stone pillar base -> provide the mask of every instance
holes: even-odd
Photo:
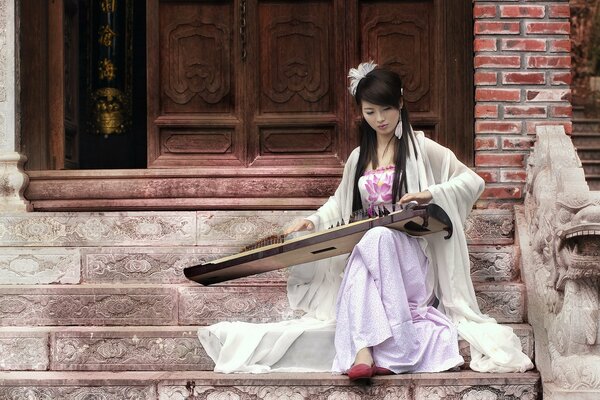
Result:
[[[32,211],[32,205],[23,197],[23,193],[28,185],[29,179],[27,175],[23,170],[23,166],[27,159],[26,157],[16,152],[8,152],[4,153],[0,153],[0,212],[23,212]]]

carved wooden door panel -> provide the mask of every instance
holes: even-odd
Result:
[[[243,64],[239,56],[241,49],[237,30],[239,10],[235,1],[212,1],[208,2],[151,0],[147,5],[148,23],[147,33],[148,51],[148,167],[224,166],[245,166],[246,145],[243,130]]]
[[[363,60],[372,59],[395,70],[403,77],[407,104],[415,127],[456,152],[459,157],[468,163],[472,161],[472,54],[470,25],[472,5],[468,0],[451,2],[440,0],[373,1],[325,0],[304,1],[288,0],[217,0],[209,2],[154,0],[148,4],[148,88],[149,137],[148,167],[228,166],[239,167],[291,168],[340,166],[351,149],[358,143],[356,124],[359,115],[347,93],[345,76],[348,68]]]
[[[353,1],[348,13],[355,23],[349,23],[350,29],[348,33],[351,58],[356,65],[360,60],[376,60],[379,64],[387,66],[399,73],[403,80],[404,96],[414,129],[425,131],[426,135],[453,150],[459,158],[468,164],[473,162],[473,100],[472,39],[471,25],[472,17],[472,2],[463,0],[457,1],[434,0],[414,1]]]
[[[251,0],[247,4],[248,30],[248,70],[252,71],[248,84],[248,105],[247,112],[249,148],[248,160],[250,166],[341,166],[347,143],[342,136],[344,130],[344,114],[347,101],[344,83],[345,70],[344,55],[344,25],[343,2],[331,0],[311,1],[298,1],[290,0],[276,1]]]
[[[149,138],[148,167],[207,166],[259,167],[302,166],[341,166],[346,143],[338,137],[343,130],[345,102],[343,75],[345,71],[343,37],[344,22],[339,0],[327,0],[306,2],[246,0],[201,2],[155,0],[148,5],[148,86]]]

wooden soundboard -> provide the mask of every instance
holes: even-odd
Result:
[[[403,231],[412,236],[421,236],[443,231],[447,231],[446,240],[452,235],[453,228],[450,219],[443,209],[434,204],[428,204],[390,213],[379,217],[365,219],[287,240],[281,243],[272,244],[239,253],[202,264],[185,268],[184,273],[187,278],[204,285],[209,285],[304,263],[318,260],[351,252],[354,247],[368,230],[377,226],[383,226],[393,229]]]

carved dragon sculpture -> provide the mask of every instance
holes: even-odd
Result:
[[[575,389],[600,389],[600,339],[599,330],[600,308],[599,296],[600,288],[600,192],[590,191],[586,182],[580,161],[570,139],[560,127],[538,130],[538,139],[528,164],[525,206],[526,217],[529,223],[529,236],[535,266],[535,291],[545,305],[544,326],[548,336],[548,351],[552,365],[552,372],[555,383],[564,388]]]

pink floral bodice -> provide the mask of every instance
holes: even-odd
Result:
[[[392,164],[391,166],[383,167],[372,170],[368,170],[359,178],[358,185],[362,201],[363,209],[367,209],[377,205],[390,205],[392,201],[392,187],[395,168]]]

